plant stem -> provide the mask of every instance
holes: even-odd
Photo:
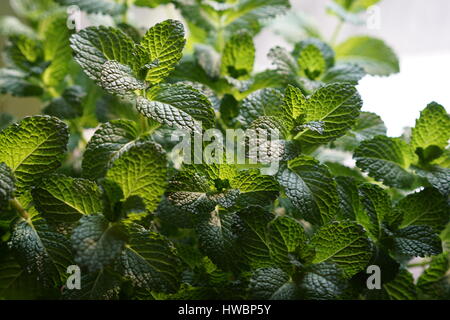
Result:
[[[22,206],[19,201],[15,198],[14,198],[9,201],[9,202],[11,205],[17,212],[19,216],[26,220],[29,220],[30,217],[28,213]]]
[[[342,30],[343,24],[344,26],[344,21],[341,19],[340,19],[332,35],[330,42],[333,47],[336,43],[341,30]]]
[[[430,260],[426,260],[421,262],[408,264],[407,267],[423,267],[429,265],[431,261]]]

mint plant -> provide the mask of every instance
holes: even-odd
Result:
[[[1,93],[37,97],[42,101],[42,114],[17,119],[2,113],[0,119],[0,299],[10,299],[449,299],[449,196],[450,176],[449,159],[450,117],[444,107],[433,101],[421,113],[414,128],[400,137],[387,137],[383,121],[376,114],[361,111],[362,101],[355,85],[367,74],[386,76],[399,71],[398,58],[382,40],[360,35],[336,44],[343,23],[358,23],[362,12],[379,1],[334,1],[327,10],[340,21],[330,41],[309,25],[302,28],[306,37],[297,39],[291,49],[274,46],[267,55],[274,64],[267,70],[254,72],[255,50],[253,39],[271,19],[288,14],[287,19],[295,19],[286,0],[197,1],[21,0],[14,6],[20,18],[2,17],[0,30],[7,38],[5,67],[0,70]],[[130,10],[134,5],[153,8],[170,4],[183,16],[185,24],[173,19],[163,21],[142,32],[132,24]],[[110,18],[111,26],[90,26],[78,31],[68,29],[66,6],[75,5],[87,14],[99,13]],[[245,136],[242,141],[227,134],[239,132],[277,132],[277,136]],[[379,285],[370,286],[369,271],[375,265],[380,271]],[[415,281],[411,272],[419,256],[418,266],[427,267]],[[72,288],[73,266],[78,271],[80,287]],[[180,131],[188,147],[178,154]],[[237,161],[235,149],[243,149],[244,162]],[[265,169],[274,164],[277,170],[269,174]]]

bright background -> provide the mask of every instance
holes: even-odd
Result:
[[[366,25],[354,26],[346,24],[339,36],[338,42],[353,34],[369,34],[385,40],[399,56],[401,63],[401,73],[388,77],[378,77],[366,76],[358,87],[364,101],[363,110],[375,112],[380,115],[385,122],[390,136],[399,136],[405,127],[412,126],[420,111],[432,100],[441,104],[449,110],[450,106],[450,0],[383,0],[379,5],[380,29],[368,29]],[[336,18],[327,14],[324,9],[330,0],[290,0],[294,11],[306,15],[322,33],[325,39],[330,39],[337,22]],[[256,37],[257,56],[256,69],[263,69],[271,65],[266,56],[269,49],[277,45],[292,47],[276,31],[284,21],[282,16],[272,29],[264,31]],[[141,8],[133,10],[130,20],[145,29],[158,22],[168,18],[180,18],[170,5],[156,10]],[[4,96],[0,98],[0,111],[7,111],[20,116],[39,112],[39,101],[34,98],[15,98]],[[0,15],[12,13],[8,0],[0,0]],[[301,32],[294,26],[287,25],[291,33]],[[88,23],[84,17],[82,23]],[[108,24],[107,19],[101,23]]]

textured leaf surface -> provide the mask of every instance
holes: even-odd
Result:
[[[180,278],[180,262],[171,243],[159,234],[142,229],[134,228],[130,233],[130,237],[126,247],[121,256],[120,261],[126,278],[130,279],[134,286],[158,292],[176,292],[179,286]]]
[[[5,204],[8,201],[12,198],[15,190],[15,179],[12,171],[4,162],[0,163],[0,208],[2,208]]]
[[[410,166],[411,152],[409,147],[404,141],[397,138],[391,138],[384,136],[377,136],[370,140],[363,141],[355,151],[353,157],[356,161],[356,165],[375,179],[389,186],[403,188],[407,188],[413,183],[413,177],[411,173],[406,170]]]
[[[314,235],[311,240],[311,245],[316,251],[316,255],[313,261],[315,263],[327,262],[336,264],[343,272],[347,279],[365,268],[371,257],[371,244],[364,229],[358,224],[351,222],[333,222],[322,227]]]
[[[240,109],[239,122],[243,124],[248,126],[252,122],[260,116],[273,116],[279,113],[279,109],[282,104],[283,97],[280,91],[272,88],[265,88],[254,92],[247,96],[242,102]]]
[[[356,85],[366,74],[363,68],[355,64],[349,63],[340,63],[333,67],[327,70],[327,71],[324,75],[321,80],[326,83],[339,82],[347,82]]]
[[[79,225],[73,231],[71,238],[72,245],[75,251],[75,262],[81,266],[86,267],[91,272],[95,272],[112,263],[119,257],[124,247],[126,239],[120,226],[111,223],[101,215],[91,215],[80,218]]]
[[[178,21],[170,19],[157,24],[148,30],[141,41],[140,59],[143,66],[145,64],[154,65],[148,69],[146,76],[146,80],[153,84],[158,83],[169,75],[169,74],[174,68],[176,63],[181,59],[183,50],[185,43],[183,25]]]
[[[389,282],[382,286],[387,293],[390,300],[413,300],[417,299],[417,295],[413,277],[411,273],[404,269],[402,269],[397,275],[394,280]]]
[[[59,222],[73,222],[78,220],[84,215],[98,213],[103,211],[101,200],[101,193],[99,188],[94,182],[85,179],[68,177],[60,174],[54,174],[44,178],[38,186],[32,192],[34,201],[37,209],[43,216],[50,221]]]
[[[118,157],[135,144],[138,137],[138,129],[133,121],[129,120],[113,120],[100,126],[93,135],[86,147],[82,162],[83,176],[91,178],[99,178],[104,176],[109,167]]]
[[[381,40],[367,36],[356,36],[348,39],[344,42],[338,45],[336,49],[336,53],[337,59],[341,61],[355,63],[364,68],[368,74],[385,76],[399,72],[399,61],[394,51]]]
[[[421,191],[416,193],[410,194],[397,203],[397,209],[401,211],[403,215],[403,219],[401,224],[401,228],[413,225],[426,225],[432,227],[435,231],[439,232],[443,230],[449,221],[450,215],[449,216],[450,210],[446,198],[435,189],[433,188],[426,188]]]
[[[142,114],[159,122],[180,129],[190,130],[201,133],[202,127],[209,128],[213,127],[215,113],[208,98],[197,90],[184,84],[166,84],[152,87],[147,93],[147,98],[137,97],[137,108]]]
[[[417,287],[421,290],[430,295],[439,295],[443,290],[445,293],[445,282],[448,276],[447,274],[450,267],[449,262],[448,253],[443,253],[433,258],[428,268],[422,273],[417,282]]]
[[[276,300],[291,300],[296,298],[298,294],[296,286],[285,272],[277,268],[262,268],[256,270],[250,280],[250,291],[253,299]]]
[[[300,286],[304,292],[302,293],[309,299],[320,300],[335,299],[344,292],[347,285],[342,272],[336,265],[328,263],[322,263],[311,266],[301,281]]]
[[[400,253],[409,256],[416,256],[423,257],[440,254],[442,251],[441,241],[438,234],[435,233],[432,228],[425,226],[417,226],[413,225],[401,229],[394,234],[393,245],[395,250]]]
[[[159,146],[151,142],[146,142],[135,145],[131,147],[121,155],[118,159],[114,161],[111,167],[108,171],[106,177],[119,185],[122,189],[125,200],[131,196],[138,196],[142,198],[149,212],[155,210],[164,192],[166,184],[167,164],[166,157]]]
[[[247,33],[239,33],[234,35],[233,35],[225,45],[222,55],[221,71],[223,75],[227,75],[237,79],[244,79],[249,77],[252,71],[255,58],[255,49],[252,37]]]
[[[67,125],[63,122],[53,117],[43,116],[25,117],[21,122],[12,125],[0,132],[0,162],[3,162],[11,168],[15,175],[18,187],[28,186],[34,183],[35,180],[44,175],[49,173],[59,167],[67,145],[68,139],[68,132]]]
[[[277,180],[284,189],[287,195],[291,200],[296,208],[300,210],[305,219],[314,223],[322,224],[333,219],[337,211],[338,201],[338,197],[335,183],[330,174],[326,166],[322,165],[316,160],[310,157],[302,156],[288,162],[288,168],[281,168],[277,176]]]

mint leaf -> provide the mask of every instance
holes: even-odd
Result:
[[[103,124],[98,128],[90,140],[86,147],[82,162],[83,176],[96,179],[104,176],[107,170],[112,164],[119,157],[132,146],[133,146],[138,142],[139,132],[134,122],[130,120],[111,120],[111,121]]]
[[[450,292],[448,285],[448,277],[447,273],[449,269],[449,261],[447,252],[439,255],[434,256],[429,266],[420,276],[417,281],[417,288],[427,295],[437,298],[446,298]]]
[[[120,155],[113,163],[111,167],[107,170],[106,178],[116,183],[122,188],[124,199],[134,196],[138,196],[142,198],[148,211],[151,212],[155,210],[164,192],[166,184],[167,164],[166,157],[160,146],[150,142],[145,142],[134,145]]]
[[[120,262],[122,267],[125,278],[130,279],[133,285],[137,287],[158,292],[177,292],[180,282],[180,261],[176,254],[173,246],[169,241],[159,234],[145,230],[145,229],[136,227],[131,229],[128,243],[120,258]]]
[[[222,55],[221,73],[232,77],[236,79],[245,79],[249,77],[252,71],[255,58],[255,49],[252,38],[249,33],[241,32],[231,37],[225,45]]]
[[[0,163],[0,208],[4,208],[2,207],[12,198],[15,190],[15,179],[12,171],[4,162]]]
[[[195,132],[201,132],[202,127],[209,128],[213,127],[215,114],[210,102],[202,93],[195,89],[184,84],[162,84],[151,88],[147,93],[146,98],[142,97],[137,97],[137,109],[144,115],[168,126],[184,129],[191,130]]]
[[[144,79],[152,84],[158,83],[168,76],[182,56],[182,51],[185,44],[183,25],[178,21],[169,19],[155,25],[149,29],[142,39],[140,44],[139,51],[140,64],[149,68]]]
[[[239,110],[240,114],[239,113],[238,121],[244,125],[248,125],[258,118],[260,116],[273,116],[279,113],[279,107],[282,103],[283,99],[283,95],[279,90],[271,88],[263,88],[265,89],[258,90],[248,95],[241,103]]]
[[[35,279],[39,279],[44,286],[53,286],[61,282],[64,277],[67,267],[72,264],[72,250],[69,242],[66,237],[47,225],[41,217],[37,216],[32,219],[26,221],[21,219],[14,224],[8,245],[14,253],[17,260],[25,271],[32,274]]]
[[[80,282],[83,284],[79,290],[70,290],[66,289],[63,293],[63,298],[70,300],[113,300],[118,299],[120,288],[120,278],[112,271],[107,268],[105,268],[93,273],[82,273]]]
[[[136,90],[140,90],[145,89],[145,83],[135,78],[130,67],[121,64],[116,61],[108,61],[103,64],[103,69],[100,76],[100,84],[103,88],[109,92],[114,94],[125,95]]]
[[[336,264],[343,272],[344,277],[348,278],[363,270],[368,263],[371,257],[372,246],[363,228],[359,225],[353,222],[333,222],[321,227],[313,236],[309,245],[316,250],[316,254],[313,263],[317,263],[327,262]]]
[[[297,61],[300,68],[300,74],[303,76],[313,80],[320,78],[326,71],[326,70],[334,65],[334,53],[331,47],[330,47],[325,43],[317,39],[312,38],[301,42],[295,47],[294,51],[294,55],[299,56]]]
[[[298,290],[295,284],[289,276],[283,270],[276,268],[263,268],[255,270],[255,271],[250,281],[249,289],[251,294],[252,299],[277,300],[294,300],[298,295]]]
[[[95,272],[114,262],[120,255],[125,245],[126,237],[122,226],[110,222],[101,215],[88,215],[81,218],[78,225],[73,231],[71,238],[71,242],[75,252],[75,262],[81,266],[86,267],[91,272]]]
[[[68,132],[66,124],[54,117],[42,116],[34,116],[32,117],[27,117],[18,123],[10,126],[0,132],[0,162],[3,162],[11,168],[17,180],[17,187],[20,188],[31,185],[40,177],[51,172],[60,166],[65,151],[68,140]]]
[[[327,262],[313,265],[307,268],[306,272],[301,281],[300,286],[303,291],[304,296],[308,299],[321,300],[336,299],[343,293],[347,286],[345,279],[341,270],[335,265]]]
[[[336,47],[336,57],[338,61],[354,63],[363,67],[368,74],[384,76],[399,72],[399,62],[397,57],[391,48],[385,44],[382,40],[366,36],[356,36],[348,39]]]
[[[8,93],[14,96],[28,97],[29,96],[38,96],[43,93],[43,89],[39,86],[30,82],[25,78],[27,78],[27,74],[19,70],[15,69],[4,68],[0,68],[0,93],[4,94]]]
[[[329,68],[323,76],[321,81],[326,83],[341,82],[345,82],[350,83],[356,85],[366,74],[363,68],[355,64],[351,63],[340,63],[335,66],[331,68]]]
[[[396,252],[409,256],[417,256],[422,257],[440,254],[442,251],[441,241],[438,234],[436,234],[430,226],[418,226],[412,225],[399,230],[394,234],[393,243],[393,247]]]
[[[58,117],[61,119],[72,119],[77,118],[82,116],[83,110],[83,101],[86,96],[84,89],[79,86],[72,86],[65,89],[61,96],[62,97],[55,98],[47,105],[43,111],[47,115]]]
[[[437,232],[441,232],[449,221],[449,207],[447,203],[447,199],[434,188],[426,188],[421,191],[409,195],[399,201],[396,208],[402,212],[403,218],[400,228],[406,227],[414,225],[423,225],[431,227]]]
[[[362,207],[360,201],[358,191],[357,183],[353,177],[343,176],[337,176],[335,178],[337,190],[339,197],[339,207],[343,218],[351,220],[356,220],[356,217],[359,213]]]
[[[77,178],[73,178],[58,174],[54,174],[43,178],[41,182],[36,188],[32,190],[33,199],[36,207],[41,214],[49,221],[56,222],[73,222],[77,221],[84,215],[99,213],[103,211],[101,200],[101,192],[97,185],[93,182],[85,179]]]
[[[420,118],[416,120],[416,124],[411,133],[411,145],[414,150],[421,148],[424,150],[433,145],[443,149],[447,146],[450,138],[450,117],[444,107],[432,101],[421,113]]]
[[[383,290],[387,295],[388,299],[393,300],[413,300],[417,299],[417,294],[412,274],[405,269],[401,269],[395,278],[395,279],[383,285]]]
[[[337,213],[338,197],[335,183],[326,167],[313,158],[305,156],[301,156],[288,162],[287,168],[280,168],[277,176],[277,180],[283,188],[286,194],[291,200],[296,208],[299,209],[305,219],[316,224],[322,224],[333,219]]]
[[[370,140],[363,141],[355,151],[353,157],[356,160],[356,164],[359,168],[378,181],[382,181],[386,185],[401,188],[408,188],[412,185],[414,178],[412,174],[407,170],[411,162],[412,156],[410,148],[404,141],[397,138],[391,138],[384,136],[377,136]]]
[[[359,111],[362,105],[362,101],[355,87],[349,84],[330,84],[320,88],[316,91],[308,98],[302,98],[297,106],[300,112],[300,115],[304,115],[303,123],[315,121],[319,121],[323,122],[323,130],[321,133],[309,128],[305,128],[296,134],[295,139],[306,145],[322,144],[333,140],[341,136],[352,126],[359,114]]]
[[[118,15],[124,12],[126,8],[124,5],[110,0],[100,0],[96,1],[84,0],[54,0],[61,5],[68,6],[76,5],[82,10],[88,13],[99,13],[109,15]]]

